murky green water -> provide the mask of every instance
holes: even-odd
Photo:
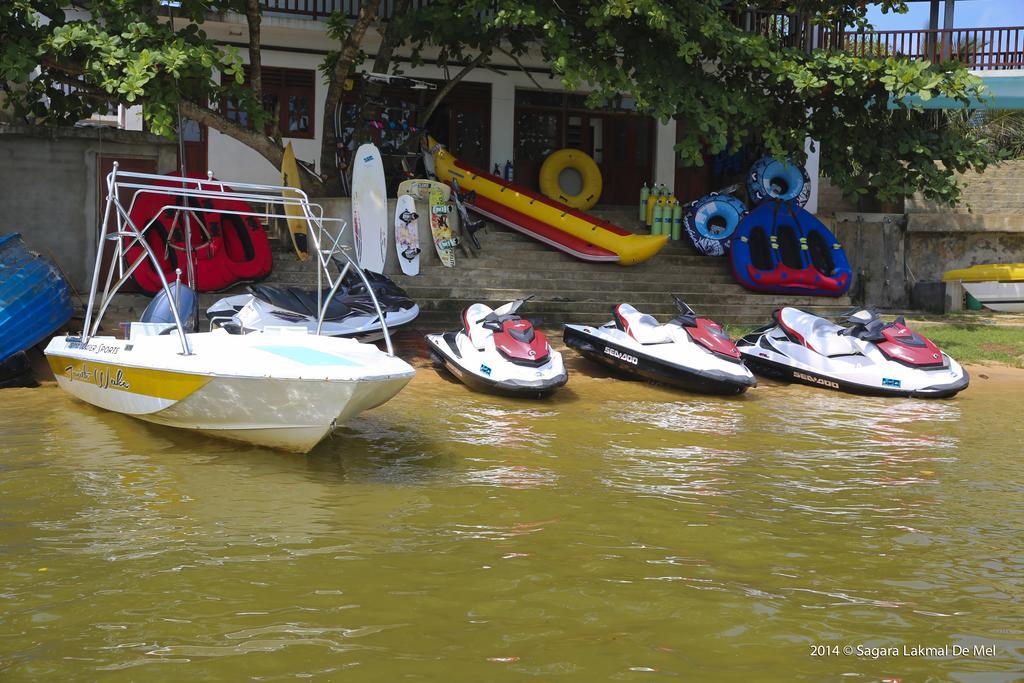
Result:
[[[517,680],[866,681],[891,678],[992,682],[1024,679],[1024,575],[1022,461],[1024,386],[975,387],[951,402],[862,399],[799,387],[764,387],[739,400],[709,399],[592,376],[591,366],[578,365],[567,389],[551,402],[525,403],[471,394],[426,368],[399,398],[359,419],[308,458],[278,454],[155,427],[75,402],[53,386],[0,394],[0,681],[393,680],[478,681]],[[943,657],[869,656],[867,648],[994,646],[995,652]],[[812,645],[835,647],[815,656]]]

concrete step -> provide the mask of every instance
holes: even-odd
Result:
[[[574,278],[554,278],[551,273],[516,273],[505,276],[496,273],[494,277],[485,277],[483,272],[476,271],[445,276],[437,274],[424,275],[413,278],[394,278],[400,285],[410,291],[426,287],[477,287],[497,285],[519,289],[535,287],[550,288],[554,285],[567,291],[590,290],[612,292],[622,288],[637,291],[667,291],[672,288],[695,287],[708,291],[718,291],[732,287],[739,287],[729,273],[713,274],[682,272],[670,278],[660,277],[656,274],[638,273],[634,276],[614,277],[610,274],[596,274]]]
[[[721,315],[730,317],[745,316],[754,310],[758,314],[771,311],[784,305],[793,305],[811,310],[828,311],[847,310],[851,305],[847,298],[806,301],[790,298],[779,299],[771,298],[761,301],[746,299],[725,303],[710,303],[696,307],[700,315],[710,317]],[[564,301],[543,300],[536,298],[528,302],[521,313],[524,317],[549,314],[566,315],[580,315],[588,319],[609,315],[612,306],[620,300]],[[461,311],[468,306],[481,301],[481,297],[451,297],[453,298],[425,300],[419,302],[421,311]],[[640,304],[634,303],[638,308],[656,317],[667,316],[671,318],[678,312],[672,302],[647,302]],[[484,303],[500,304],[513,297],[507,297]]]
[[[698,310],[701,316],[710,318],[722,324],[753,327],[771,323],[771,314],[778,306],[747,306],[719,306]],[[590,311],[571,310],[559,311],[549,311],[523,310],[523,315],[542,328],[559,329],[562,324],[602,324],[611,318],[611,305],[600,310]],[[422,310],[419,316],[413,324],[415,328],[427,331],[458,328],[461,324],[461,312],[466,306],[456,306],[454,301],[451,305],[434,310]],[[835,303],[827,305],[800,306],[802,310],[823,315],[833,315],[844,312],[851,307]],[[654,314],[660,321],[666,322],[676,315],[674,311]]]
[[[423,307],[433,301],[447,301],[454,300],[477,301],[497,305],[520,297],[533,296],[529,306],[550,304],[565,308],[574,307],[579,304],[595,303],[608,306],[621,302],[630,302],[645,311],[663,311],[672,313],[676,310],[669,291],[639,291],[627,289],[611,292],[605,291],[571,291],[562,289],[516,288],[502,286],[485,288],[474,287],[460,288],[419,288],[409,291],[410,296]],[[679,288],[672,291],[696,309],[706,306],[723,305],[741,305],[746,303],[779,307],[786,306],[814,305],[820,301],[815,297],[796,297],[776,295],[753,295],[737,286],[726,291],[691,288]]]
[[[631,277],[626,273],[655,273],[672,274],[683,270],[694,273],[728,273],[730,269],[729,260],[682,254],[664,253],[646,262],[630,266],[621,266],[615,263],[587,263],[559,253],[545,252],[526,252],[516,250],[483,252],[479,256],[472,258],[457,258],[454,269],[444,269],[449,273],[485,270],[499,270],[505,273],[512,273],[523,267],[532,272],[567,272],[580,273],[621,272],[623,277]],[[278,277],[286,273],[306,273],[316,277],[316,269],[312,264],[286,261],[275,264],[273,277]],[[421,274],[425,275],[433,271],[442,269],[436,262],[421,265]]]

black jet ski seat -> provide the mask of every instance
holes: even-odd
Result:
[[[627,303],[617,304],[613,309],[613,319],[617,328],[633,337],[636,341],[642,344],[659,344],[672,342],[671,332],[667,327],[662,325],[651,315],[642,313]]]
[[[847,329],[817,316],[792,308],[784,308],[777,312],[777,318],[781,326],[789,333],[797,337],[801,343],[817,353],[829,357],[860,354],[860,350],[853,344],[851,339],[847,334]]]
[[[251,285],[246,289],[256,298],[278,308],[316,319],[319,317],[317,297],[315,291],[309,291],[294,287],[285,288],[268,285]],[[339,300],[347,292],[339,291],[328,306],[325,320],[339,320],[351,314],[352,308]],[[324,290],[322,295],[325,300],[329,294],[329,290]]]

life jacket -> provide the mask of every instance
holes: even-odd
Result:
[[[181,270],[183,281],[187,280],[189,255],[186,251],[184,232],[186,224],[190,232],[191,256],[195,278],[195,290],[202,292],[220,291],[240,282],[257,281],[269,275],[272,267],[272,255],[265,229],[255,217],[228,213],[232,211],[253,211],[243,200],[189,198],[190,205],[202,210],[193,211],[165,207],[182,206],[183,198],[170,194],[146,191],[137,195],[129,215],[135,226],[141,231],[152,220],[153,224],[143,235],[155,257],[168,282],[175,280],[177,268]],[[140,289],[154,294],[161,289],[160,277],[151,259],[145,258],[132,274]],[[123,237],[127,265],[131,265],[145,250],[130,237]],[[175,187],[175,181],[153,181],[153,185]]]

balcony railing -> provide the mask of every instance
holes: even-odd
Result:
[[[870,31],[849,31],[837,26],[824,26],[812,22],[809,13],[781,14],[758,10],[744,10],[736,12],[734,19],[737,26],[746,31],[769,37],[789,47],[807,50],[819,48],[847,52],[860,56],[902,56],[914,59],[923,59],[936,63],[955,58],[970,69],[981,70],[1024,69],[1024,27],[1008,27],[957,29]]]
[[[982,70],[1024,69],[1024,27],[880,31],[848,31],[836,26],[824,26],[814,23],[807,13],[782,14],[759,10],[742,10],[735,13],[733,19],[736,25],[746,31],[770,37],[789,47],[806,50],[821,48],[847,52],[861,56],[901,56],[917,59],[925,59],[934,63],[956,58],[969,69]],[[357,17],[362,0],[262,0],[267,11],[315,18],[326,17],[338,11],[351,18]],[[381,0],[379,16],[390,19],[394,12],[395,0]],[[412,10],[428,5],[430,0],[412,0]]]
[[[339,12],[350,18],[356,18],[362,4],[360,0],[261,0],[267,11],[288,14],[306,16],[316,19],[329,16],[334,13]],[[394,13],[395,0],[382,0],[377,14],[383,18],[390,18]],[[428,4],[429,0],[412,0],[411,9],[417,9]]]
[[[859,32],[845,32],[841,34],[841,42],[835,47],[856,55],[873,56],[899,55],[915,59],[923,59],[936,63],[954,58],[970,69],[981,70],[1024,69],[1024,27],[1001,27],[997,28],[918,30]]]

